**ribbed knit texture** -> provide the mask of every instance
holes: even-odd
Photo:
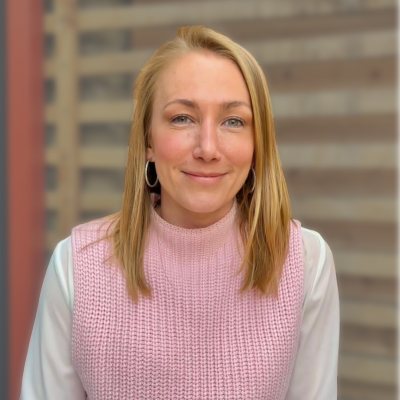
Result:
[[[83,246],[98,238],[97,223],[87,223],[73,229],[72,234],[74,265],[74,304],[72,338],[72,361],[90,400],[181,399],[277,400],[284,399],[289,383],[298,347],[302,310],[303,288],[303,258],[300,222],[291,225],[290,247],[279,289],[279,300],[263,297],[253,290],[239,295],[243,275],[235,275],[242,260],[235,241],[235,221],[237,203],[223,219],[208,227],[200,229],[183,229],[167,223],[153,210],[148,243],[145,254],[144,265],[147,279],[153,290],[153,300],[141,297],[137,305],[129,297],[123,275],[119,269],[110,267],[102,262],[110,253],[110,245],[102,242],[81,251]]]

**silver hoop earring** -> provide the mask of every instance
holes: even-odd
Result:
[[[158,182],[158,178],[157,176],[156,180],[154,184],[150,184],[148,178],[148,166],[150,161],[149,160],[146,162],[145,169],[145,179],[148,186],[151,187],[151,188],[156,186]]]
[[[250,192],[250,193],[254,192],[256,184],[256,174],[253,166],[251,169],[253,173],[253,186]]]

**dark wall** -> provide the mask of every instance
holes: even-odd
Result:
[[[6,67],[6,15],[5,2],[0,0],[0,399],[8,399],[8,389],[7,385],[8,379],[7,374],[8,370],[7,331],[8,327],[7,318],[8,301],[7,272],[7,251],[8,247],[7,236],[7,143],[7,121],[6,98],[7,94]]]

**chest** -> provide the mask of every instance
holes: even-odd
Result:
[[[73,328],[73,362],[91,399],[141,399],[146,398],[187,399],[279,399],[284,397],[296,356],[301,320],[302,286],[293,284],[292,266],[287,267],[281,282],[279,299],[263,297],[252,291],[240,295],[241,276],[233,274],[238,260],[231,259],[217,270],[211,263],[208,267],[216,272],[207,275],[189,274],[191,282],[182,286],[182,279],[187,279],[186,275],[174,274],[167,276],[168,271],[162,270],[158,259],[149,256],[145,261],[148,278],[153,290],[153,299],[143,298],[135,305],[127,294],[122,275],[110,273],[104,280],[106,271],[96,270],[86,283],[85,296],[77,287]],[[103,284],[99,286],[96,274],[102,277]]]

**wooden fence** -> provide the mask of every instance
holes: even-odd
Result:
[[[161,43],[176,36],[178,25],[202,24],[228,35],[249,50],[264,68],[271,92],[279,149],[290,192],[294,216],[306,227],[318,231],[330,245],[335,259],[341,304],[341,346],[339,364],[339,387],[341,400],[394,400],[397,388],[396,365],[397,225],[396,221],[397,169],[396,39],[397,13],[395,0],[365,0],[340,2],[325,0],[169,1],[154,1],[56,0],[47,4],[44,22],[46,50],[44,76],[47,100],[45,114],[47,140],[46,147],[46,170],[47,250],[50,255],[58,241],[69,235],[72,227],[81,222],[117,211],[121,204],[130,123],[133,109],[132,94],[134,80],[140,69]]]

